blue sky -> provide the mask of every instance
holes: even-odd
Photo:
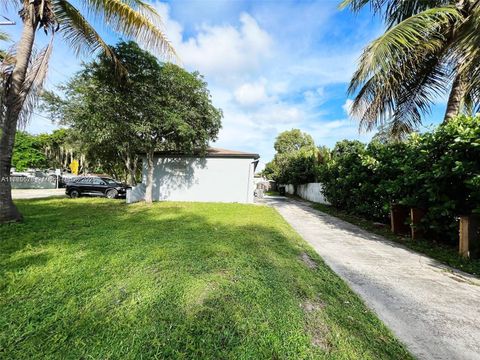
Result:
[[[166,2],[152,2],[163,18],[166,32],[178,53],[184,67],[189,70],[197,70],[204,75],[212,95],[214,104],[224,111],[223,127],[214,146],[260,153],[264,162],[270,160],[274,155],[273,144],[275,138],[281,131],[298,128],[311,134],[318,145],[332,146],[340,139],[357,139],[368,141],[373,134],[359,134],[357,123],[348,117],[347,110],[350,100],[346,93],[347,86],[359,56],[366,44],[382,33],[384,27],[378,18],[374,18],[368,10],[355,15],[346,10],[340,11],[337,7],[339,1],[322,0],[318,1],[306,1],[174,0]],[[92,56],[86,55],[79,58],[63,43],[60,37],[56,40],[46,88],[51,89],[68,78],[80,68],[81,61],[88,61]],[[49,132],[57,126],[40,115],[37,110],[26,130],[34,133]],[[427,125],[442,117],[444,99],[440,99],[432,114],[423,123]],[[114,44],[120,38],[104,29],[100,30],[108,42]],[[19,38],[20,26],[2,28],[11,33],[14,39]],[[42,44],[46,38],[41,34],[37,43]],[[6,15],[18,21],[14,14]]]

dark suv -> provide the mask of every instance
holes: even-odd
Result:
[[[72,198],[76,198],[82,195],[105,196],[108,198],[126,197],[126,190],[131,187],[110,178],[89,176],[87,177],[79,177],[67,183],[66,188],[66,194]]]

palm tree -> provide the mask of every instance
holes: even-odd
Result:
[[[446,122],[463,111],[478,111],[480,102],[480,0],[344,0],[339,7],[349,7],[356,13],[368,4],[375,13],[381,13],[387,27],[385,33],[368,45],[364,50],[360,58],[358,67],[353,76],[348,90],[350,94],[356,94],[351,112],[352,116],[360,119],[360,127],[369,130],[380,125],[387,126],[394,137],[413,131],[421,122],[422,115],[428,113],[436,100],[448,94],[448,100],[444,120]]]
[[[70,0],[6,0],[6,5],[18,10],[23,23],[23,32],[13,55],[14,62],[3,63],[1,68],[0,115],[0,223],[20,220],[21,216],[11,200],[11,189],[9,181],[12,153],[16,130],[19,122],[23,122],[30,116],[32,107],[45,79],[49,56],[52,48],[52,42],[43,50],[35,54],[34,47],[36,32],[42,30],[53,35],[59,33],[68,44],[78,53],[87,51],[92,52],[100,50],[115,60],[114,54],[89,22],[85,18],[84,13],[94,20],[108,25],[113,31],[135,39],[158,54],[175,56],[175,52],[161,29],[161,19],[153,7],[140,0],[77,0],[82,8],[76,8]],[[121,65],[117,62],[117,69],[121,70]]]

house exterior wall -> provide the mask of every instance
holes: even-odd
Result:
[[[176,158],[160,157],[154,157],[154,167],[153,201],[185,201],[253,203],[254,184],[253,180],[254,172],[254,159],[242,158],[215,158],[211,157],[201,158],[180,157]],[[147,168],[146,158],[143,158],[142,177],[142,183],[146,186]]]

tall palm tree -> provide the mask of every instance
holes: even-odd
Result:
[[[345,0],[341,3],[340,8],[350,7],[356,13],[368,4],[374,12],[382,14],[387,28],[384,34],[369,44],[364,50],[360,58],[358,67],[352,78],[349,88],[349,94],[356,94],[351,111],[352,116],[359,119],[361,128],[369,130],[379,125],[387,125],[394,137],[412,131],[421,123],[422,115],[429,112],[435,101],[444,96],[449,95],[444,119],[445,123],[462,111],[478,111],[480,102],[480,0]]]
[[[1,71],[2,79],[0,94],[1,105],[0,112],[0,222],[15,221],[22,218],[12,201],[9,179],[14,141],[18,123],[28,118],[35,98],[42,87],[46,72],[52,43],[35,55],[34,48],[36,32],[42,30],[53,35],[58,33],[78,53],[86,51],[92,52],[101,50],[114,59],[114,54],[90,23],[85,18],[84,13],[95,21],[103,23],[116,32],[137,40],[158,54],[175,56],[175,52],[161,29],[162,25],[160,17],[153,7],[140,0],[77,0],[78,8],[74,6],[73,1],[61,0],[4,0],[7,6],[18,10],[23,23],[23,30],[14,55],[15,61],[2,65]],[[117,63],[120,72],[122,66]]]

